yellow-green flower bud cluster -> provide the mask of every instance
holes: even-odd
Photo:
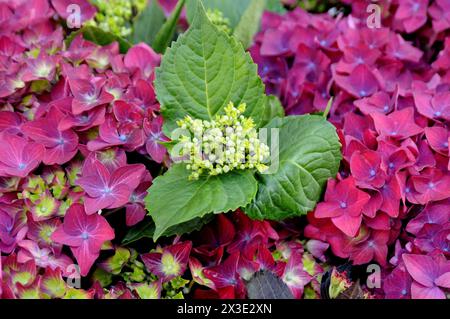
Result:
[[[203,174],[216,175],[226,173],[235,170],[255,169],[262,173],[269,168],[264,163],[268,158],[270,154],[269,147],[260,140],[254,123],[252,118],[248,118],[243,115],[246,105],[241,103],[236,109],[231,101],[224,109],[226,115],[216,115],[215,119],[211,121],[196,119],[187,116],[182,120],[176,122],[183,132],[179,140],[182,146],[182,157],[187,163],[187,169],[193,171],[189,177],[192,180],[196,180]]]
[[[228,18],[224,17],[223,13],[220,10],[216,9],[207,9],[207,16],[212,23],[219,29],[223,31],[228,34],[231,34],[232,32],[230,25],[230,21]]]
[[[119,36],[126,37],[132,33],[132,20],[139,12],[143,11],[146,5],[146,0],[92,0],[92,3],[96,6],[98,11],[94,19],[86,24],[95,26]]]

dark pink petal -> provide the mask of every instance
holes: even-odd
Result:
[[[72,252],[76,259],[80,268],[80,275],[83,276],[87,276],[88,273],[94,263],[97,259],[99,255],[99,251],[91,251],[87,242],[85,241],[79,246],[75,247],[71,247]]]
[[[57,11],[58,15],[65,19],[67,19],[71,12],[67,10],[70,4],[79,5],[81,17],[80,18],[82,23],[93,18],[96,12],[96,8],[92,5],[91,5],[89,1],[81,0],[52,0],[51,2],[56,11]]]
[[[379,83],[376,77],[372,73],[367,66],[363,64],[357,66],[349,76],[336,75],[334,76],[336,83],[346,91],[356,97],[361,98],[369,96],[373,94],[377,91],[379,87]]]
[[[160,55],[153,51],[153,49],[144,43],[140,43],[140,44],[133,46],[127,53],[124,58],[124,63],[127,68],[132,72],[139,71],[144,78],[148,78],[152,73],[155,67],[159,65],[160,61]]]
[[[354,217],[346,214],[345,214],[338,217],[336,217],[332,218],[332,220],[333,224],[348,236],[353,237],[355,237],[360,227],[362,219],[362,215]]]
[[[147,213],[143,206],[139,204],[135,203],[131,204],[127,204],[126,207],[126,225],[130,227],[138,223],[144,219]]]
[[[141,164],[135,164],[131,165],[127,165],[119,168],[113,172],[110,178],[109,186],[114,187],[117,185],[124,184],[128,186],[129,188],[134,190],[140,183],[143,177],[146,170],[145,166]]]
[[[399,111],[396,111],[388,115],[387,116],[379,113],[375,113],[371,114],[375,124],[375,128],[382,138],[389,137],[397,139],[402,139],[419,134],[424,130],[422,128],[415,124],[414,117],[414,108],[406,108]]]

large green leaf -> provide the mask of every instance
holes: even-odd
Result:
[[[271,122],[274,118],[279,117],[284,117],[285,115],[284,109],[280,101],[277,96],[269,95],[271,96],[267,96],[265,109],[261,120],[261,126],[264,126]]]
[[[156,52],[160,53],[164,53],[167,48],[172,40],[173,39],[179,18],[185,3],[185,0],[178,0],[177,5],[166,22],[161,29],[157,34],[153,44],[153,48]]]
[[[241,42],[246,49],[252,45],[254,36],[260,28],[260,24],[261,18],[267,3],[267,0],[252,0],[250,4],[242,16],[239,22],[234,31],[234,36]]]
[[[256,174],[259,182],[257,195],[254,201],[244,210],[251,218],[279,220],[304,214],[313,209],[321,197],[327,180],[336,176],[341,158],[340,143],[334,126],[325,120],[322,116],[310,115],[292,116],[281,118],[277,118],[267,125],[268,128],[278,128],[279,152],[279,167],[271,174]],[[275,138],[271,138],[269,142],[273,153],[275,142]]]
[[[70,34],[65,41],[68,48],[71,43],[75,38],[78,34],[82,34],[84,39],[99,45],[103,46],[108,45],[115,41],[118,42],[121,53],[126,53],[131,46],[131,45],[128,41],[121,37],[109,32],[107,32],[97,27],[91,26],[85,26],[79,30]]]
[[[166,19],[164,13],[157,0],[150,0],[145,9],[138,16],[135,20],[133,24],[133,30],[132,39],[133,43],[137,43],[144,42],[151,46],[155,39],[157,34],[163,26]]]
[[[255,196],[257,191],[257,183],[252,171],[234,171],[229,173],[216,176],[206,176],[197,180],[189,180],[190,171],[186,169],[184,164],[175,164],[163,175],[156,178],[149,190],[146,199],[146,207],[155,223],[155,229],[153,237],[155,241],[169,228],[204,216],[210,213],[219,213],[237,209],[245,206],[250,203]]]
[[[265,104],[264,86],[257,73],[257,68],[249,54],[245,52],[241,44],[218,29],[207,18],[202,5],[198,1],[198,14],[190,29],[176,40],[163,57],[161,66],[156,70],[155,86],[164,119],[164,131],[168,136],[177,127],[176,121],[188,115],[200,119],[211,120],[218,114],[222,113],[225,106],[231,101],[237,104],[244,102],[248,105],[244,115],[253,117],[256,123],[260,123]]]

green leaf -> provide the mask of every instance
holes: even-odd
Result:
[[[272,128],[279,128],[279,165],[273,174],[256,174],[259,182],[257,195],[254,201],[244,211],[251,217],[257,219],[264,219],[279,220],[305,214],[313,209],[322,195],[327,180],[336,176],[341,158],[340,143],[334,126],[321,116],[310,115],[292,116],[274,119],[267,127]],[[276,139],[270,135],[271,140],[268,144],[273,152]]]
[[[254,118],[256,124],[260,123],[265,104],[264,86],[257,73],[257,67],[253,62],[249,54],[245,52],[241,44],[218,29],[209,21],[200,2],[198,7],[199,13],[190,29],[175,41],[163,57],[161,67],[156,69],[155,87],[163,116],[165,121],[163,129],[167,136],[170,136],[172,131],[177,128],[176,121],[188,115],[198,119],[210,120],[214,118],[216,114],[223,114],[224,107],[231,101],[237,105],[244,101],[247,105],[245,116]]]
[[[213,214],[210,214],[200,218],[196,218],[187,222],[176,225],[169,228],[160,236],[168,237],[176,235],[187,234],[199,230],[206,224],[213,220]],[[144,238],[153,238],[155,227],[153,221],[148,221],[131,229],[126,235],[122,242],[122,245],[128,245],[137,241]]]
[[[282,14],[286,12],[286,10],[282,4],[280,0],[268,0],[267,7],[266,5],[266,10],[271,12],[278,13]]]
[[[139,15],[135,20],[133,26],[134,31],[131,38],[134,44],[144,42],[152,46],[158,32],[162,27],[166,19],[164,13],[157,0],[150,0],[150,1],[144,10]]]
[[[224,16],[230,20],[230,26],[233,30],[237,26],[242,16],[249,6],[252,0],[202,0],[203,5],[207,9],[216,9],[222,12]],[[186,9],[187,18],[189,23],[193,22],[195,18],[197,7],[197,0],[187,0]]]
[[[157,34],[152,46],[155,51],[159,53],[164,53],[172,40],[174,36],[177,25],[180,15],[185,3],[185,0],[179,0],[174,10],[171,15],[165,23]]]
[[[189,180],[190,171],[186,169],[184,164],[175,164],[170,168],[166,174],[158,177],[153,181],[153,185],[149,188],[147,196],[145,200],[147,209],[155,222],[156,228],[153,236],[155,241],[169,228],[204,216],[210,213],[218,213],[230,211],[245,206],[250,203],[255,196],[257,191],[257,184],[252,171],[235,171],[225,174],[214,176],[206,176],[197,180]]]
[[[122,241],[122,245],[128,245],[137,241],[144,238],[151,238],[153,237],[154,229],[155,229],[154,224],[152,221],[145,221],[147,222],[143,222],[136,226],[130,229],[125,236]]]
[[[110,285],[112,283],[112,279],[113,275],[110,273],[100,268],[96,268],[96,269],[92,275],[92,279],[95,281],[98,281],[102,287],[106,287]]]
[[[70,34],[66,39],[66,45],[68,48],[77,35],[82,34],[84,39],[99,45],[104,46],[108,45],[115,41],[119,43],[119,48],[121,53],[126,53],[132,45],[128,41],[121,37],[105,31],[99,28],[92,26],[85,26],[79,30]]]
[[[238,40],[242,42],[244,48],[248,48],[252,45],[254,36],[258,31],[260,27],[261,18],[267,3],[267,0],[252,0],[250,4],[246,10],[243,14],[239,22],[234,31],[234,35]]]
[[[284,108],[279,100],[276,96],[270,95],[271,96],[267,96],[265,109],[261,123],[261,126],[264,126],[271,122],[274,118],[279,117],[281,118],[285,116]]]

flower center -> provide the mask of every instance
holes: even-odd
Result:
[[[343,209],[347,208],[347,203],[344,202],[340,202],[340,207]]]
[[[87,93],[89,94],[85,94],[83,97],[86,103],[91,104],[92,104],[96,103],[98,99],[96,94],[94,93]]]
[[[89,238],[89,234],[87,232],[83,232],[81,235],[81,237],[83,240],[87,240]]]
[[[374,177],[376,175],[376,171],[373,169],[371,169],[369,173],[371,177]]]

